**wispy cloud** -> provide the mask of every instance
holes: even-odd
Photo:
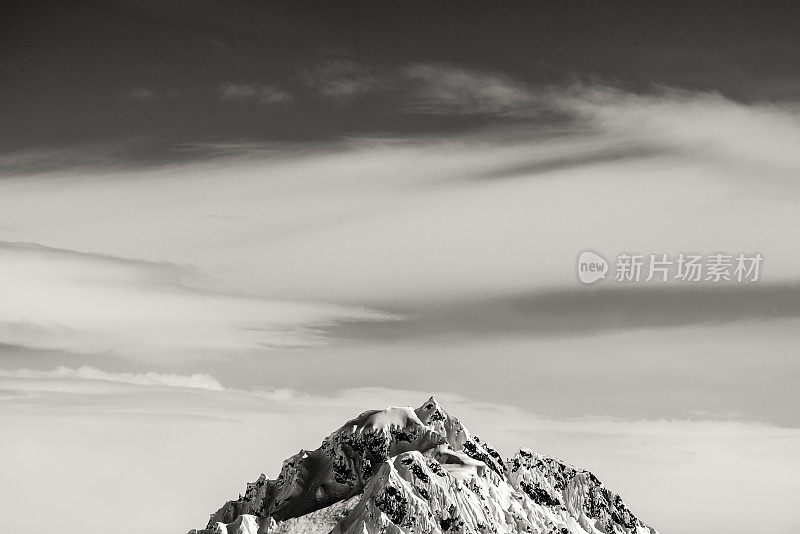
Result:
[[[208,355],[260,349],[301,347],[326,342],[325,328],[339,321],[389,319],[389,315],[361,308],[318,303],[250,297],[198,289],[186,284],[192,271],[169,264],[161,264],[50,248],[29,244],[0,243],[3,261],[0,267],[0,287],[4,296],[0,319],[0,342],[31,347],[83,352],[107,352],[148,358]]]
[[[302,72],[308,86],[322,97],[350,101],[366,98],[378,98],[387,109],[402,113],[444,116],[469,116],[510,120],[517,126],[524,124],[537,128],[554,124],[568,130],[575,136],[590,134],[645,153],[669,152],[714,163],[745,163],[753,173],[764,166],[785,171],[796,169],[800,163],[794,149],[800,137],[800,114],[797,106],[790,103],[740,103],[713,92],[696,92],[656,86],[643,93],[634,93],[595,81],[550,85],[532,85],[499,72],[470,70],[446,63],[418,63],[392,69],[371,67],[348,60],[333,60]]]
[[[579,124],[595,129],[600,134],[624,139],[641,146],[658,147],[661,151],[694,158],[712,164],[747,165],[747,170],[752,172],[761,169],[795,171],[800,167],[800,157],[794,149],[800,142],[800,115],[796,106],[764,103],[746,104],[736,102],[714,92],[694,92],[658,87],[650,94],[635,94],[605,86],[576,84],[559,91],[555,87],[542,94],[543,101],[549,106],[569,113]]]
[[[267,106],[285,105],[291,103],[294,99],[290,93],[270,85],[256,84],[243,84],[227,83],[219,87],[220,98],[225,101],[252,101]]]
[[[210,375],[197,373],[190,375],[151,372],[139,373],[132,373],[110,372],[87,366],[82,366],[74,369],[62,366],[53,370],[47,371],[24,369],[8,370],[0,369],[0,377],[30,379],[73,379],[110,382],[143,386],[158,386],[205,389],[215,391],[221,391],[225,389],[219,381]]]
[[[348,100],[358,97],[371,94],[385,90],[390,81],[386,76],[376,73],[360,64],[350,60],[338,59],[319,64],[312,68],[303,70],[302,75],[307,85],[324,97],[336,100]]]
[[[401,73],[402,78],[412,87],[406,98],[405,110],[418,113],[441,114],[457,114],[532,115],[540,103],[540,98],[523,85],[502,75],[497,74],[476,72],[445,65],[417,64],[405,68]]]
[[[322,97],[343,101],[379,97],[384,100],[389,110],[425,114],[448,115],[513,115],[522,114],[530,116],[538,100],[524,85],[502,74],[472,71],[445,64],[414,64],[392,69],[371,67],[347,59],[337,59],[321,63],[311,68],[302,69],[301,74],[306,86]]]
[[[132,257],[163,257],[198,265],[201,270],[226,267],[225,281],[235,277],[237,289],[247,293],[249,285],[311,299],[341,298],[347,301],[441,297],[499,296],[574,283],[573,263],[576,252],[589,246],[613,255],[624,250],[647,252],[759,251],[766,257],[765,281],[792,281],[797,274],[796,239],[780,230],[797,225],[797,214],[785,200],[798,198],[800,190],[794,176],[800,165],[787,143],[800,139],[800,127],[791,115],[704,96],[639,96],[588,88],[541,94],[539,99],[555,109],[568,110],[576,121],[569,129],[542,130],[535,123],[450,137],[356,139],[333,146],[297,145],[278,154],[273,147],[247,149],[247,156],[140,174],[147,179],[133,181],[121,172],[110,180],[95,173],[82,180],[72,180],[70,188],[52,187],[58,181],[32,180],[1,184],[2,226],[25,229],[29,240],[51,243],[78,243],[84,250],[115,250]],[[703,117],[692,138],[672,117]],[[208,214],[237,217],[243,223],[234,231]],[[773,144],[779,157],[765,159],[757,144]],[[86,209],[80,212],[66,208],[78,202]],[[743,205],[744,193],[756,197]],[[94,223],[103,214],[103,229]],[[147,227],[147,239],[136,229]]]

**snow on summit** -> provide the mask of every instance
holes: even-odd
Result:
[[[457,418],[448,415],[433,397],[418,408],[396,407],[364,412],[325,438],[315,451],[302,451],[284,461],[280,474],[272,481],[262,474],[238,499],[228,502],[212,515],[204,529],[190,530],[190,534],[413,534],[657,534],[656,530],[642,523],[625,504],[620,496],[607,489],[592,473],[522,448],[511,458],[505,459],[487,443],[472,435]]]

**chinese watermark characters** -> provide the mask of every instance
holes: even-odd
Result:
[[[716,253],[707,255],[684,253],[673,255],[664,253],[654,254],[624,253],[618,255],[612,268],[602,256],[592,251],[583,251],[578,258],[578,277],[581,282],[588,284],[604,279],[613,271],[613,281],[622,283],[645,282],[663,283],[673,281],[690,283],[711,282],[753,283],[759,280],[763,256],[759,253],[740,253],[734,254]]]

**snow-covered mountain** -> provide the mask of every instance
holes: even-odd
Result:
[[[313,451],[302,450],[284,462],[278,478],[270,481],[263,473],[255,482],[248,484],[244,495],[227,503],[210,517],[206,529],[189,531],[193,534],[487,534],[509,533],[556,534],[657,534],[656,530],[645,525],[630,511],[619,496],[606,488],[592,473],[522,448],[512,458],[504,460],[489,444],[474,436],[455,418],[447,414],[433,397],[419,408],[399,407],[365,412],[325,438],[321,446]]]

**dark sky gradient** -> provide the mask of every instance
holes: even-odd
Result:
[[[186,142],[239,139],[307,141],[348,135],[440,133],[510,120],[487,115],[428,115],[399,109],[391,94],[378,94],[342,102],[330,102],[308,87],[307,73],[331,61],[347,60],[373,72],[386,72],[416,63],[437,63],[483,72],[500,73],[531,86],[590,79],[636,91],[647,91],[655,84],[702,90],[713,90],[738,100],[791,100],[800,95],[799,4],[669,3],[656,7],[628,3],[565,2],[510,4],[416,2],[324,3],[228,2],[203,0],[179,2],[133,1],[62,3],[37,2],[6,6],[0,50],[0,102],[2,117],[0,144],[3,152],[42,147],[59,147],[134,138],[148,140],[133,158],[156,161],[164,155],[147,147]],[[226,83],[275,85],[295,95],[291,105],[270,107],[220,101],[219,86]],[[154,99],[138,100],[127,96],[137,88],[154,91]]]

